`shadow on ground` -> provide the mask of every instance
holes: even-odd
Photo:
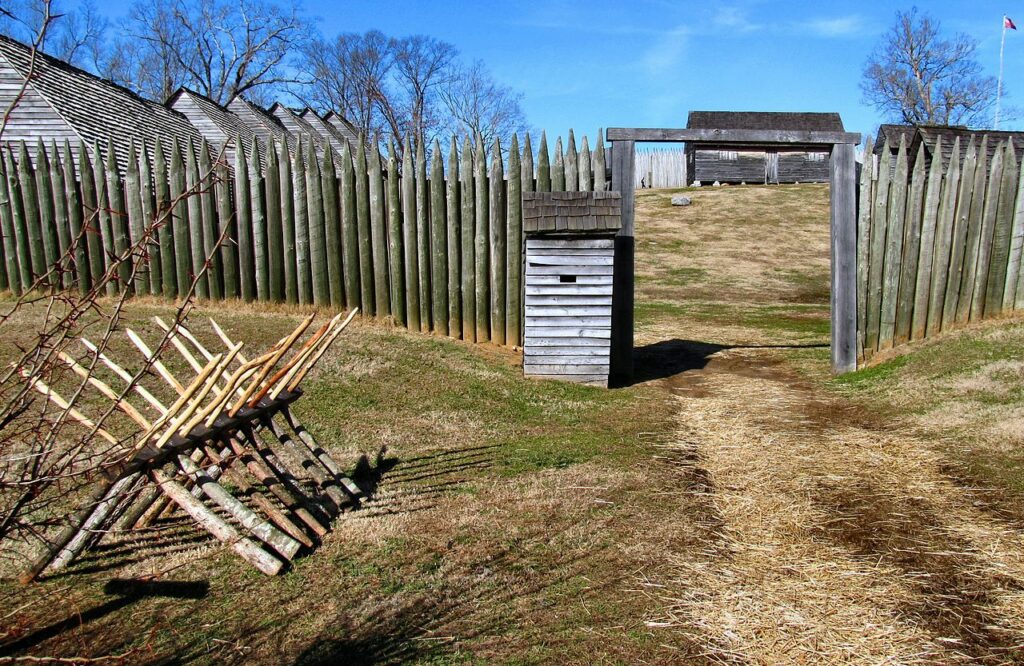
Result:
[[[736,349],[766,349],[828,348],[828,343],[765,345],[724,345],[700,341],[677,339],[672,339],[634,348],[634,374],[632,385],[663,379],[671,378],[686,372],[704,369],[719,352]]]

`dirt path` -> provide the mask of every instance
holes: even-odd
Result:
[[[674,556],[663,616],[653,623],[661,631],[692,641],[709,661],[731,663],[1024,663],[1024,530],[990,511],[981,495],[957,484],[937,448],[905,426],[884,422],[823,385],[827,372],[827,189],[739,188],[697,191],[694,209],[671,209],[657,191],[638,198],[638,339],[641,378],[661,384],[678,402],[677,430],[669,457],[687,465],[713,521],[713,538],[702,550]]]
[[[691,554],[675,561],[671,587],[679,597],[668,600],[664,624],[705,646],[707,657],[738,663],[922,663],[970,661],[998,664],[1024,661],[1024,535],[988,514],[967,489],[955,486],[941,471],[942,463],[927,444],[890,428],[821,393],[789,369],[778,350],[734,349],[715,352],[704,366],[663,381],[680,405],[675,451],[694,466],[693,476],[707,480],[703,492],[714,508],[717,538],[696,561]]]

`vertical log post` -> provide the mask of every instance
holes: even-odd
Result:
[[[844,373],[856,370],[857,348],[857,264],[856,260],[857,232],[856,225],[857,217],[855,157],[853,144],[836,144],[832,149],[830,176],[831,208],[831,251],[832,255],[831,296],[832,329],[831,350],[832,367],[835,373]]]

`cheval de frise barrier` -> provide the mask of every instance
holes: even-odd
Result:
[[[559,136],[551,159],[544,134],[535,157],[528,134],[521,148],[515,135],[507,148],[452,140],[446,157],[436,139],[428,154],[425,145],[389,146],[386,157],[365,140],[319,156],[312,144],[300,141],[291,153],[282,144],[242,146],[230,165],[221,157],[224,148],[207,145],[134,145],[123,168],[111,149],[95,145],[74,154],[69,145],[19,144],[3,149],[0,223],[3,239],[0,287],[20,295],[30,290],[77,289],[86,294],[108,274],[102,288],[108,296],[123,292],[169,298],[238,299],[360,309],[366,315],[390,319],[406,328],[480,342],[519,347],[523,334],[523,255],[522,194],[533,191],[606,191],[605,145],[600,132],[593,152],[585,136],[578,151],[571,129],[564,150]]]
[[[894,158],[888,142],[876,162],[869,141],[860,180],[857,245],[858,366],[864,364],[899,346],[982,320],[1024,310],[1024,272],[1021,268],[1024,239],[1024,182],[1012,139],[999,144],[992,152],[985,136],[977,146],[973,138],[964,147],[957,138],[946,160],[940,139],[932,158],[926,156],[923,145],[913,157],[902,140]]]

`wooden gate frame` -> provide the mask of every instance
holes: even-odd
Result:
[[[617,384],[629,383],[633,375],[634,242],[634,179],[635,146],[636,142],[669,142],[712,141],[719,144],[751,144],[808,146],[828,149],[830,154],[831,322],[831,360],[833,372],[839,374],[855,371],[857,354],[856,309],[857,297],[856,267],[857,183],[854,147],[862,141],[860,133],[821,131],[608,128],[606,137],[612,146],[612,189],[622,193],[622,228],[616,238],[611,347],[611,380]]]

